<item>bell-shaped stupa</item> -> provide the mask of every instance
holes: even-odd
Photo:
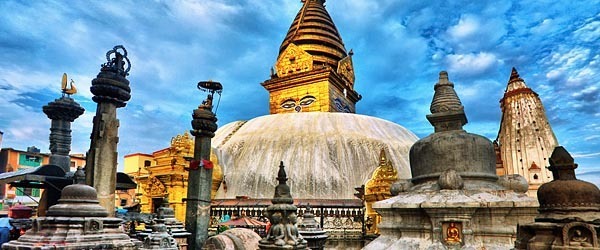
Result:
[[[399,178],[409,178],[408,150],[418,138],[410,131],[399,125],[379,118],[356,114],[355,104],[362,98],[354,89],[355,77],[351,51],[347,51],[340,35],[324,4],[326,0],[302,0],[302,6],[293,21],[279,49],[279,54],[270,78],[261,84],[269,93],[269,115],[257,117],[247,121],[236,121],[220,127],[212,141],[212,148],[223,172],[223,183],[217,193],[215,199],[234,199],[240,196],[267,200],[276,184],[276,167],[282,159],[289,166],[288,173],[294,180],[289,184],[297,199],[330,199],[347,200],[354,199],[354,188],[366,184],[377,167],[373,162],[378,162],[380,148],[385,148],[389,158],[397,169]]]
[[[379,228],[381,235],[363,249],[507,249],[513,246],[517,224],[531,222],[536,214],[537,202],[522,192],[516,192],[504,186],[520,186],[522,178],[500,179],[495,175],[495,152],[491,141],[483,136],[467,133],[462,127],[468,122],[463,107],[446,72],[442,71],[434,88],[435,92],[431,106],[431,114],[426,117],[435,129],[434,133],[416,142],[410,150],[410,166],[413,178],[409,180],[400,180],[393,185],[392,192],[398,195],[389,199],[377,202],[372,206],[383,218]]]
[[[132,240],[120,228],[122,220],[118,218],[108,217],[108,213],[98,202],[96,190],[89,186],[81,184],[73,184],[64,188],[58,204],[50,207],[47,212],[46,217],[39,217],[33,220],[33,228],[29,230],[17,240],[3,244],[1,248],[5,250],[28,249],[109,249],[128,250],[138,249]]]
[[[598,241],[598,232],[600,232],[600,190],[594,184],[576,179],[575,170],[577,165],[571,155],[561,146],[555,148],[549,160],[550,164],[549,168],[555,180],[540,186],[537,193],[540,205],[539,209],[540,213],[535,222],[519,226],[517,239],[515,245],[515,250],[562,249],[583,249],[596,250],[600,249]]]

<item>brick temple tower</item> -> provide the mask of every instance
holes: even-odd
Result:
[[[528,87],[515,68],[513,68],[508,84],[503,97],[500,101],[502,113],[502,118],[498,136],[495,143],[498,156],[497,175],[504,175],[518,174],[524,176],[529,184],[528,195],[535,196],[540,185],[552,180],[552,174],[547,168],[549,156],[558,143],[546,116],[544,107],[537,93]]]

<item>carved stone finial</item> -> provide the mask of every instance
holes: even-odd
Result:
[[[85,173],[83,170],[81,166],[78,166],[76,171],[75,172],[73,176],[75,185],[76,184],[85,184],[86,178]]]
[[[549,170],[552,171],[554,180],[574,180],[576,179],[574,170],[578,167],[571,155],[567,152],[565,148],[561,146],[557,146],[554,150],[549,160],[550,164]]]
[[[462,126],[468,122],[464,112],[464,108],[454,89],[454,84],[449,81],[447,72],[442,70],[439,74],[439,80],[434,87],[435,93],[430,107],[431,115],[427,115],[427,118],[434,127],[436,132],[455,130],[462,130]]]
[[[279,183],[276,187],[275,189],[274,198],[272,199],[272,203],[275,204],[293,204],[293,199],[290,192],[290,188],[286,183],[288,179],[285,170],[285,166],[283,165],[283,161],[280,162],[280,163],[277,180],[279,181]]]
[[[278,174],[277,180],[278,180],[280,184],[286,184],[287,179],[288,181],[287,175],[284,168],[285,168],[283,161],[280,161],[279,169]]]

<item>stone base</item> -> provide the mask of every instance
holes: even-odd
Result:
[[[379,226],[382,235],[363,248],[367,250],[390,249],[406,249],[423,250],[446,249],[508,249],[513,248],[517,233],[517,225],[533,222],[537,212],[538,203],[532,198],[528,197],[524,194],[506,190],[442,190],[436,191],[407,192],[383,201],[374,204],[375,210],[382,215],[382,222]]]
[[[132,240],[123,232],[119,228],[120,219],[112,218],[52,217],[41,217],[33,220],[33,228],[23,235],[17,240],[11,241],[2,245],[2,250],[22,250],[26,249],[47,250],[65,250],[98,249],[133,250],[138,248]]]
[[[547,249],[560,250],[571,250],[575,249],[596,250],[600,250],[600,246],[598,242],[598,233],[600,230],[600,225],[582,222],[561,223],[543,222],[539,222],[519,226],[518,235],[514,247],[515,250],[543,250]]]

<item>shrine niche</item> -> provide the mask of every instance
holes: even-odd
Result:
[[[149,196],[154,197],[159,197],[157,196],[163,197],[166,193],[166,188],[164,184],[157,178],[154,176],[150,176],[149,179],[148,184],[145,191]]]
[[[463,241],[462,238],[462,223],[460,222],[443,222],[442,225],[442,238],[444,243],[449,246],[461,245]]]
[[[599,246],[598,243],[596,231],[591,225],[585,223],[577,222],[566,224],[563,228],[562,232],[563,246],[579,247],[577,248],[592,247],[596,248]]]
[[[275,67],[277,72],[277,76],[281,77],[293,74],[310,71],[313,69],[313,57],[308,53],[301,48],[291,42],[282,54],[281,54],[276,63]]]

